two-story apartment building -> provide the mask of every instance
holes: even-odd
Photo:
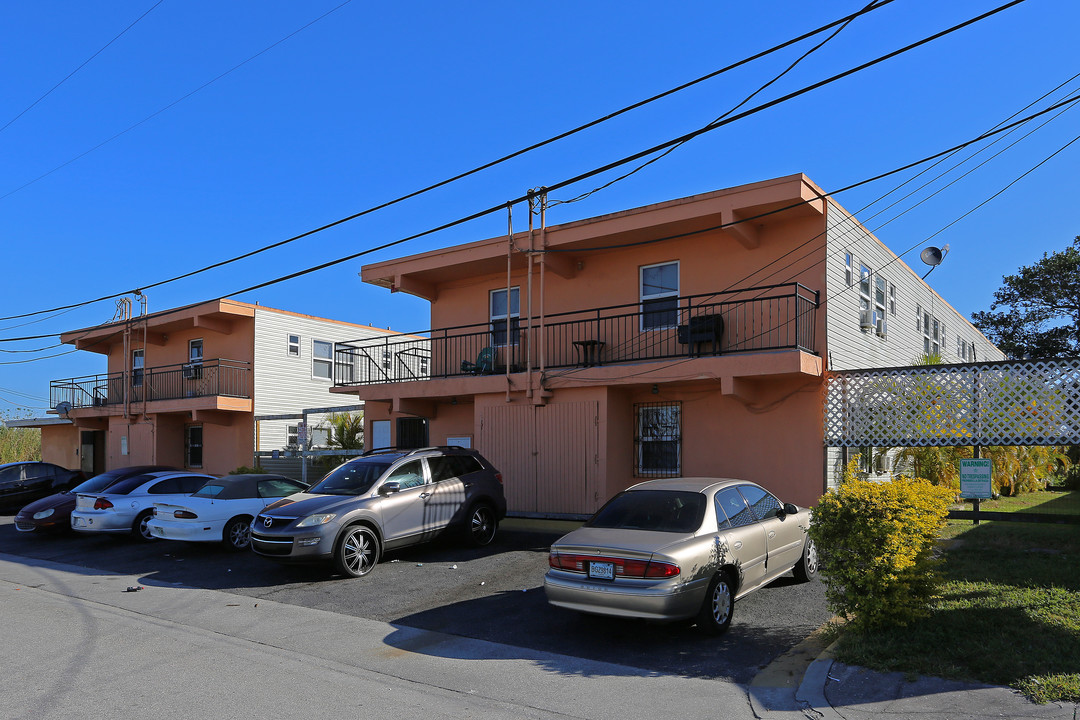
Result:
[[[337,352],[367,366],[382,363],[383,373],[336,378],[334,391],[365,401],[367,432],[375,445],[472,444],[502,470],[511,513],[572,516],[591,512],[618,490],[642,479],[676,475],[741,477],[762,483],[787,500],[812,505],[836,474],[839,457],[824,446],[822,385],[825,370],[906,365],[925,352],[937,352],[947,361],[1001,359],[1000,353],[893,253],[803,175],[794,175],[364,266],[362,280],[431,300],[431,330],[409,339],[364,340],[338,345]]]
[[[301,432],[295,419],[256,420],[330,406],[339,398],[329,394],[336,368],[338,377],[348,380],[348,359],[334,354],[334,344],[346,339],[388,337],[393,332],[225,299],[220,299],[64,333],[61,341],[107,357],[107,373],[51,382],[50,399],[54,410],[73,422],[69,425],[42,424],[42,448],[52,462],[94,473],[126,465],[161,464],[219,474],[252,464],[255,451],[296,449]]]

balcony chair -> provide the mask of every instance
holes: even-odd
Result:
[[[461,362],[461,372],[476,375],[489,374],[494,373],[496,351],[494,347],[489,346],[482,349],[479,353],[475,363],[466,360]]]

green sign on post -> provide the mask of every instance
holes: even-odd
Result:
[[[960,475],[961,497],[973,499],[992,499],[992,461],[988,459],[960,459]]]

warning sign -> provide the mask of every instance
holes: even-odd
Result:
[[[973,499],[992,499],[992,461],[988,459],[960,459],[960,473],[961,497]]]

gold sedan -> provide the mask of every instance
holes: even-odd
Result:
[[[613,497],[582,527],[559,539],[551,548],[544,589],[550,604],[586,613],[665,621],[693,619],[704,633],[717,634],[725,631],[731,623],[735,600],[767,584],[784,573],[792,572],[798,581],[807,581],[817,574],[817,553],[808,535],[810,511],[780,500],[757,484],[739,480],[711,478],[669,478],[639,483]]]

